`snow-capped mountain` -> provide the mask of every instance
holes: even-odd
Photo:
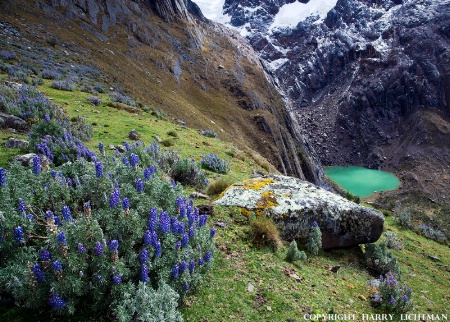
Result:
[[[438,196],[448,195],[441,186],[434,184],[434,178],[448,177],[450,160],[450,138],[450,0],[252,0],[225,0],[222,12],[216,14],[217,20],[239,31],[250,43],[259,55],[266,68],[290,104],[294,118],[317,152],[325,165],[340,164],[354,164],[394,170],[407,182],[411,181],[415,187],[418,180],[421,189]],[[432,168],[433,178],[427,176]]]

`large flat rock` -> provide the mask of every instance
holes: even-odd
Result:
[[[383,230],[384,218],[380,212],[349,201],[342,197],[298,178],[276,175],[271,175],[249,180],[233,185],[226,190],[221,198],[213,203],[217,205],[241,207],[244,213],[254,212],[258,215],[266,215],[272,218],[279,229],[282,237],[287,240],[305,240],[313,222],[316,221],[321,229],[323,249],[346,247],[375,242],[381,235]]]

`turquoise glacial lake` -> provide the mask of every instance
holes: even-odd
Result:
[[[350,193],[361,198],[368,197],[375,192],[394,190],[400,186],[400,180],[393,174],[388,172],[369,169],[361,167],[353,166],[344,167],[340,166],[326,167],[325,172],[329,178]]]

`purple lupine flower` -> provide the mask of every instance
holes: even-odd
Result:
[[[188,223],[189,227],[192,227],[195,221],[195,217],[193,213],[189,213],[189,206],[188,208],[188,216],[187,214],[188,219]]]
[[[39,256],[41,260],[42,261],[46,262],[51,260],[51,255],[49,251],[45,249],[40,249],[39,254]]]
[[[18,203],[19,201],[18,209],[19,213],[25,213],[27,205],[26,207],[26,204],[22,201],[24,200],[20,199],[19,199]]]
[[[112,280],[114,284],[121,284],[122,282],[122,276],[120,275],[117,275],[113,276]]]
[[[180,274],[182,274],[185,270],[186,272],[187,266],[187,264],[185,260],[183,260],[180,264]]]
[[[185,233],[185,226],[184,222],[178,222],[178,234],[182,235],[183,234]]]
[[[55,273],[58,272],[62,271],[63,269],[62,264],[61,262],[57,260],[58,261],[55,261],[52,263],[53,269]]]
[[[41,171],[41,162],[39,156],[33,156],[32,160],[33,164],[33,167],[32,172],[36,175],[40,175]]]
[[[170,232],[170,221],[169,216],[167,212],[163,212],[160,214],[159,223],[159,229],[161,232],[168,233]]]
[[[137,178],[139,179],[136,179],[136,189],[138,193],[142,193],[144,189],[144,184],[141,178]]]
[[[176,205],[177,207],[181,207],[182,204],[183,206],[186,202],[185,198],[181,197],[180,197],[176,199]]]
[[[0,187],[6,186],[6,170],[4,168],[0,168]]]
[[[194,229],[195,228],[191,227],[189,229],[189,237],[192,238],[194,237],[195,233]]]
[[[143,283],[147,283],[149,280],[148,273],[148,269],[147,265],[143,264],[145,265],[141,265],[141,269],[140,272],[141,278],[140,278]]]
[[[172,185],[175,190],[177,186],[177,185],[176,181],[172,179],[171,182]]]
[[[152,208],[150,211],[148,224],[148,228],[152,231],[156,231],[157,219],[157,210],[156,208]]]
[[[119,188],[119,184],[116,179],[115,181],[114,179],[114,188],[117,189]],[[119,194],[119,199],[120,197],[120,192]]]
[[[125,140],[124,145],[127,151],[130,151],[132,148],[128,142],[126,141]]]
[[[182,247],[184,248],[188,247],[189,241],[189,239],[188,234],[183,234],[181,242]]]
[[[185,217],[186,215],[186,209],[187,211],[185,204],[183,203],[179,205],[179,218],[181,219]]]
[[[104,278],[100,275],[97,275],[97,280],[100,281]]]
[[[130,164],[128,159],[127,156],[123,156],[122,161],[122,162],[125,166],[129,166]]]
[[[144,179],[148,181],[149,180],[150,180],[152,175],[156,172],[156,166],[152,165],[151,167],[145,169],[144,172]]]
[[[99,178],[103,177],[103,166],[101,162],[96,162],[95,165],[96,177]]]
[[[189,289],[190,288],[188,283],[186,282],[185,282],[184,286],[184,290],[186,293]]]
[[[96,245],[94,251],[95,255],[100,256],[104,255],[103,254],[103,247],[101,243],[100,242],[96,242]]]
[[[55,170],[51,170],[51,175],[53,179],[56,179],[57,172]]]
[[[146,248],[144,248],[141,252],[139,256],[139,260],[140,264],[145,264],[148,260],[148,256],[149,256],[148,252]]]
[[[152,246],[154,243],[152,234],[150,230],[147,230],[144,234],[143,238],[145,246],[146,245]]]
[[[172,233],[175,234],[178,232],[178,221],[176,217],[172,217],[171,220]]]
[[[191,275],[194,273],[195,266],[195,262],[192,258],[189,263],[189,271]]]
[[[136,169],[136,167],[139,161],[139,156],[133,153],[131,153],[130,156],[130,165],[134,168],[132,169]]]
[[[409,300],[408,296],[406,294],[404,295],[403,296],[403,300],[404,302],[408,302]]]
[[[130,208],[130,202],[128,198],[124,198],[122,201],[122,206],[123,210],[126,210]]]
[[[54,216],[54,224],[59,227],[60,226],[62,226],[61,220],[59,216]]]
[[[89,201],[85,203],[84,202],[83,209],[86,210],[91,209],[90,201]]]
[[[66,301],[63,299],[58,295],[54,294],[49,300],[48,302],[50,305],[51,306],[56,309],[59,310],[63,309],[66,305]]]
[[[216,234],[216,230],[213,226],[213,228],[211,228],[210,233],[210,237],[213,238],[214,238]]]
[[[318,225],[316,221],[314,221],[312,225],[313,229],[314,228],[318,227]]]
[[[23,242],[24,235],[23,228],[21,226],[17,226],[19,227],[14,228],[14,238],[17,243],[19,243]]]
[[[157,242],[156,240],[155,246],[155,250],[156,256],[157,258],[161,258],[161,244],[159,240]]]
[[[31,214],[27,214],[26,218],[30,221],[33,221],[35,219],[33,215]]]
[[[64,220],[67,221],[73,221],[73,217],[72,219],[70,208],[68,206],[64,206],[62,209],[62,215]]]
[[[102,154],[105,150],[104,149],[104,144],[100,142],[98,145],[98,149]]]
[[[118,240],[111,240],[109,246],[111,252],[117,251],[119,246],[119,244]]]
[[[66,246],[67,244],[65,233],[63,231],[59,233],[58,232],[56,239],[57,237],[57,241],[59,245],[61,245]]]
[[[45,280],[45,274],[43,270],[41,268],[40,264],[35,264],[31,269],[35,277],[38,282],[41,282]]]
[[[203,264],[203,258],[199,258],[198,263],[199,266],[202,266]]]
[[[73,182],[71,178],[66,178],[66,182],[67,186],[72,187],[73,186]]]
[[[81,254],[85,254],[86,252],[86,250],[83,244],[82,243],[78,243],[78,250]]]
[[[392,295],[389,301],[391,305],[392,303],[392,306],[395,302],[395,299]]]
[[[49,114],[45,114],[44,116],[44,120],[47,122],[50,122],[51,119]]]
[[[110,199],[110,207],[113,208],[114,208],[119,204],[120,200],[120,193],[118,189],[116,187],[112,193],[111,192]]]
[[[175,251],[178,251],[181,247],[181,241],[177,240],[177,242],[175,244]]]
[[[211,258],[211,252],[209,251],[207,251],[204,256],[203,258],[206,263],[210,262]]]
[[[179,266],[175,264],[172,269],[172,276],[175,280],[176,279],[179,277]]]

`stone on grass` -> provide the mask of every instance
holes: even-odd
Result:
[[[28,148],[29,144],[29,142],[25,140],[14,138],[9,138],[5,145],[6,148]]]
[[[305,181],[296,178],[278,175],[270,175],[248,180],[241,183],[235,184],[228,188],[220,199],[213,203],[217,205],[241,207],[243,213],[249,215],[253,212],[257,215],[266,215],[272,218],[280,232],[281,237],[286,240],[297,240],[305,242],[313,222],[317,222],[322,232],[322,249],[349,247],[377,241],[383,232],[384,217],[380,212],[349,201],[341,196],[334,194]]]

